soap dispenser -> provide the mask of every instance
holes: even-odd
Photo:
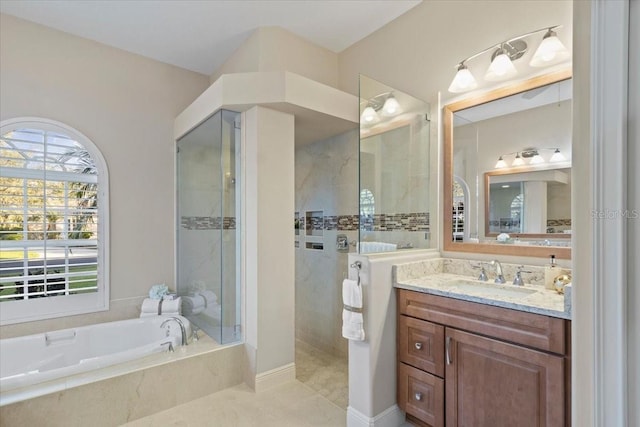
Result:
[[[545,288],[555,290],[554,281],[556,277],[561,273],[557,266],[556,261],[555,255],[551,254],[549,265],[545,266],[545,271],[544,280]]]

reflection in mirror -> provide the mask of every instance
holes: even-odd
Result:
[[[430,229],[431,217],[430,213],[437,202],[436,193],[431,187],[430,166],[431,155],[430,134],[430,124],[428,119],[429,105],[411,96],[365,76],[360,76],[360,96],[359,193],[360,197],[359,242],[357,249],[359,253],[382,252],[406,249],[425,249],[434,247],[436,243],[431,237]]]
[[[515,173],[487,172],[485,178],[485,236],[495,236],[500,233],[506,233],[518,235],[529,234],[556,234],[555,238],[568,237],[571,232],[571,185],[570,180],[571,172],[570,168]]]
[[[510,87],[499,89],[476,98],[463,100],[445,107],[445,207],[444,230],[445,250],[498,253],[510,253],[517,246],[531,246],[521,254],[546,253],[532,248],[539,245],[563,247],[565,256],[570,258],[571,216],[571,83],[569,70],[532,79]],[[502,235],[499,243],[495,237],[502,233],[509,234],[508,238]],[[513,245],[508,249],[504,243]]]

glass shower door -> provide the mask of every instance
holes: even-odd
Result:
[[[240,293],[238,267],[239,223],[237,215],[240,198],[235,196],[240,183],[237,178],[239,154],[239,113],[222,110],[212,116],[178,141],[177,180],[178,221],[177,242],[177,290],[182,299],[183,314],[195,325],[221,344],[241,340],[240,319]]]

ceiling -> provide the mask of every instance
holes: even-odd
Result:
[[[0,12],[11,15],[186,69],[210,75],[229,57],[256,28],[264,26],[279,26],[329,50],[338,53],[377,30],[418,4],[422,0],[1,0]]]

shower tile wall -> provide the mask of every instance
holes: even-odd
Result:
[[[317,230],[321,236],[314,236],[313,241],[323,242],[323,250],[307,249],[305,243],[312,238],[305,236],[305,223],[300,225],[299,246],[296,250],[296,338],[328,353],[347,357],[347,340],[341,337],[341,320],[342,306],[341,285],[348,272],[347,252],[337,252],[336,241],[338,234],[345,234],[350,242],[356,242],[358,237],[357,217],[358,213],[358,129],[296,149],[296,182],[295,209],[303,219],[307,211],[322,212],[322,230]],[[355,247],[349,244],[349,252],[355,251]]]

